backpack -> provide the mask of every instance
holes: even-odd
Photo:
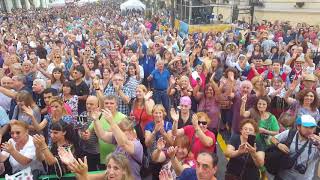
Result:
[[[286,111],[281,113],[281,114],[278,120],[279,124],[285,128],[292,128],[294,125],[297,115],[297,105],[292,105],[294,106],[290,106],[290,108]]]
[[[272,146],[266,149],[265,154],[265,163],[264,165],[267,171],[271,174],[275,175],[279,172],[283,170],[292,168],[296,160],[297,159],[291,158],[289,154],[286,154],[280,150],[278,148],[276,145],[272,145]],[[290,129],[288,135],[287,139],[283,142],[289,149],[292,142],[295,135],[296,135],[297,131],[296,129]]]

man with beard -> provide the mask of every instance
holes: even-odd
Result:
[[[315,131],[317,126],[316,121],[311,115],[303,115],[297,119],[297,129],[292,141],[288,148],[284,143],[289,135],[289,129],[277,135],[271,139],[272,143],[275,144],[278,149],[287,154],[294,156],[298,151],[302,151],[300,155],[297,158],[292,168],[280,171],[275,178],[275,180],[302,180],[300,179],[308,180],[312,180],[313,178],[316,165],[320,158],[320,137],[318,133],[316,136]],[[318,169],[319,172],[319,166]]]

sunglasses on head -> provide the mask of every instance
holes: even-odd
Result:
[[[207,125],[207,122],[205,121],[198,121],[198,125],[202,125],[200,124],[204,125]]]

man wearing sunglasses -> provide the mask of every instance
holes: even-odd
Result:
[[[194,114],[192,118],[192,125],[188,125],[180,129],[178,129],[178,125],[179,115],[178,113],[177,115],[172,117],[173,121],[173,125],[172,132],[174,136],[179,136],[186,135],[188,138],[192,147],[191,148],[192,153],[193,153],[195,158],[197,158],[198,154],[203,151],[209,152],[213,153],[215,150],[216,139],[214,133],[208,130],[208,124],[210,123],[210,119],[207,114],[207,113],[203,112],[199,112],[195,114]]]

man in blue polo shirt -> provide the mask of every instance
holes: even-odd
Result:
[[[169,83],[170,73],[167,68],[164,67],[164,61],[162,60],[158,60],[156,63],[156,69],[152,71],[148,78],[148,81],[153,81],[154,92],[153,96],[156,104],[162,104],[165,108],[168,113],[169,107],[169,97],[167,93],[167,90],[169,86]]]

